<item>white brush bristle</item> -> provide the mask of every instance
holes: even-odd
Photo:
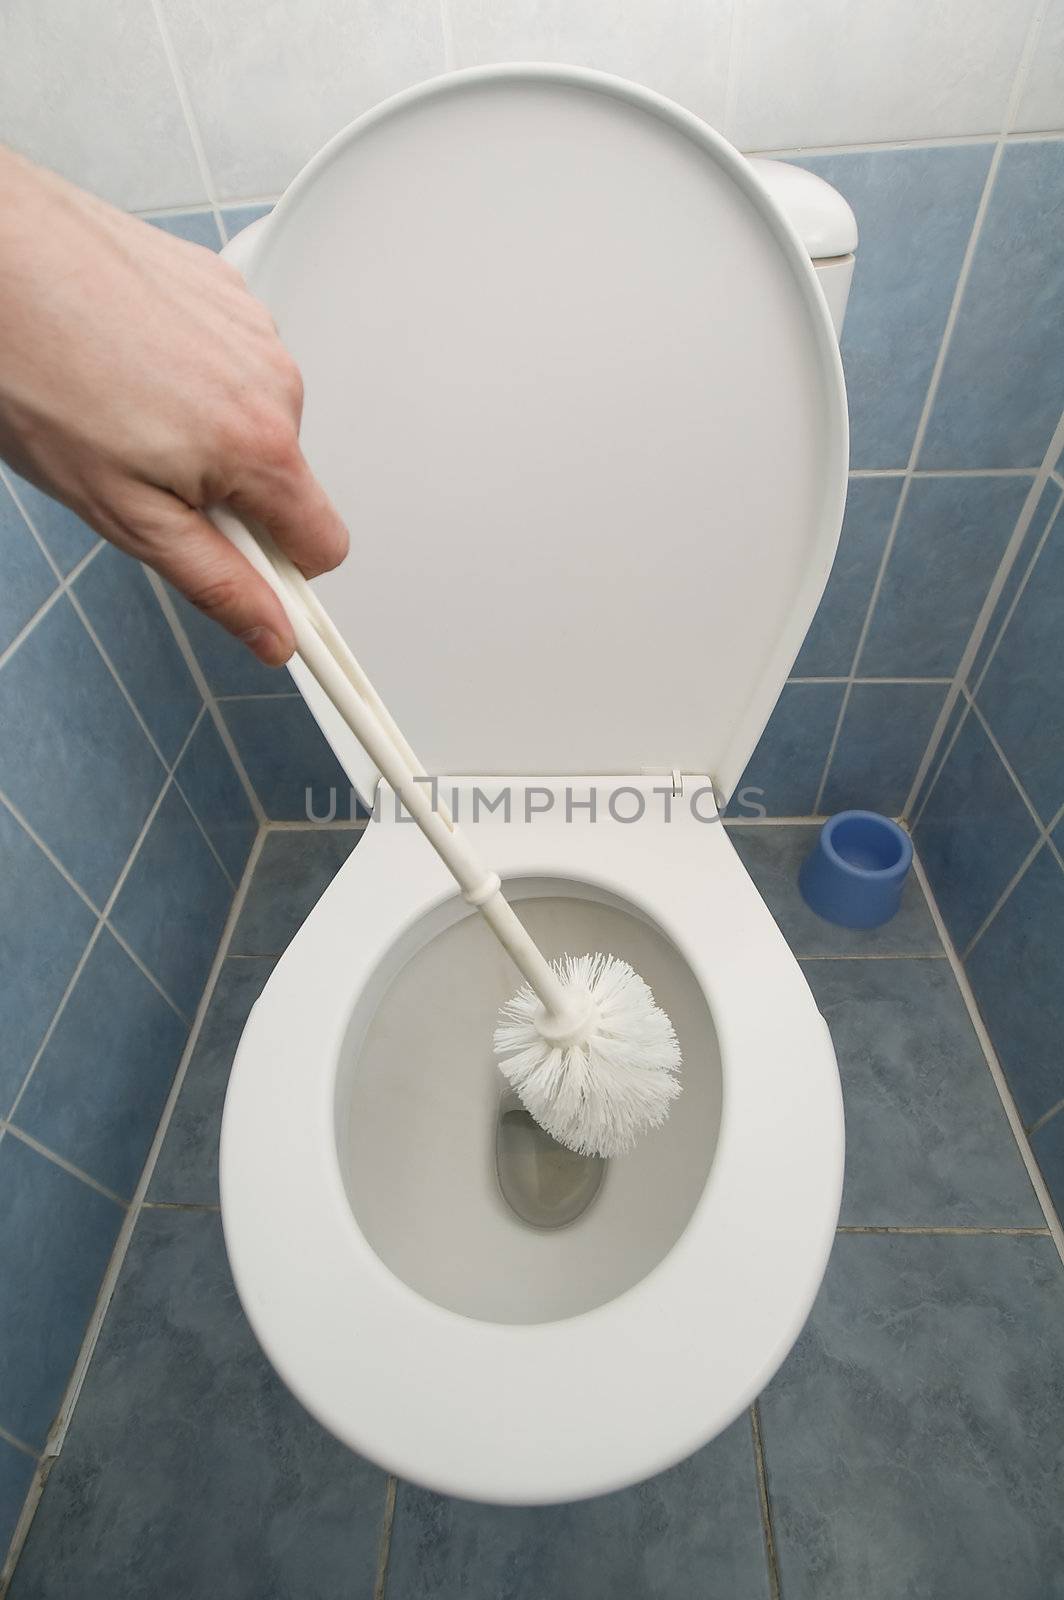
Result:
[[[548,1042],[536,1027],[541,1002],[527,983],[501,1010],[493,1041],[501,1070],[531,1116],[560,1143],[579,1153],[609,1158],[629,1151],[641,1134],[662,1124],[681,1087],[678,1078],[681,1054],[671,1022],[655,1002],[649,987],[625,961],[609,956],[566,957],[554,967],[566,988],[591,998],[595,1010],[586,1037],[563,1048]]]

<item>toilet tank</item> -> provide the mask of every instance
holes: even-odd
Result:
[[[808,253],[826,299],[836,334],[841,333],[850,287],[858,238],[856,221],[852,209],[842,195],[822,178],[800,167],[776,160],[751,158],[749,164],[797,233]]]

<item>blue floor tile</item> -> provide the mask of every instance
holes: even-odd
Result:
[[[257,831],[257,823],[245,790],[211,717],[205,714],[182,759],[175,775],[189,806],[201,824],[234,882],[239,882]]]
[[[275,821],[351,820],[354,814],[351,782],[332,751],[303,698],[299,697],[225,700],[221,709],[251,783],[268,818]]]
[[[975,996],[1024,1122],[1030,1125],[1064,1097],[1064,1058],[1060,1044],[1064,1036],[1064,986],[1061,982],[1061,952],[1064,947],[1064,873],[1050,850],[1044,846],[967,958],[966,967]]]
[[[1064,1112],[1058,1111],[1052,1118],[1031,1136],[1031,1145],[1059,1217],[1064,1219]]]
[[[124,1213],[122,1208],[8,1133],[0,1141],[0,1304],[0,1425],[34,1448],[42,1448],[71,1373]]]
[[[853,282],[841,343],[850,409],[851,463],[855,468],[903,468],[907,463],[990,161],[992,144],[943,148],[906,149],[803,157],[799,164],[817,173],[842,192],[855,211],[860,239]]]
[[[922,468],[1039,467],[1061,413],[1061,373],[1064,369],[1064,143],[1057,141],[1019,141],[1005,147],[945,362],[919,461]]]
[[[966,680],[971,687],[978,683],[989,656],[995,648],[1009,609],[1021,584],[1025,579],[1043,536],[1059,513],[1064,493],[1051,479],[1045,484],[1019,550],[1006,578],[986,631],[974,656]]]
[[[975,715],[969,713],[937,780],[912,836],[954,944],[962,954],[1038,839],[1037,826]]]
[[[913,479],[857,668],[862,677],[952,677],[958,665],[1031,485],[1026,478],[961,477]]]
[[[232,899],[233,889],[202,835],[177,788],[169,788],[119,894],[109,919],[187,1017],[195,1010],[215,954]]]
[[[65,577],[99,541],[98,536],[67,507],[44,493],[14,472],[9,473],[16,495],[53,560]]]
[[[949,962],[940,959],[807,961],[803,970],[833,1037],[842,1081],[846,1119],[846,1174],[840,1222],[847,1227],[1041,1227],[1045,1223]]]
[[[324,829],[318,830],[278,831],[269,833],[258,861],[250,889],[232,937],[229,954],[278,956],[282,953],[360,839],[361,831],[348,829]]]
[[[741,817],[759,814],[771,816],[803,816],[812,814],[845,689],[841,684],[786,683],[767,726],[735,790],[726,812],[727,816]]]
[[[688,1600],[704,1594],[735,1600],[767,1600],[769,1593],[749,1416],[743,1415],[720,1437],[676,1468],[633,1488],[591,1501],[543,1508],[505,1508],[449,1499],[405,1484],[399,1485],[385,1592],[386,1600],[542,1600],[552,1596],[589,1600]]]
[[[845,676],[850,672],[867,609],[900,494],[901,478],[851,478],[839,546],[826,590],[790,676],[795,678]]]
[[[1045,543],[976,694],[977,701],[1014,772],[1045,823],[1051,822],[1064,800],[1064,652],[1061,623],[1064,612],[1064,522],[1058,517]]]
[[[98,920],[5,807],[0,806],[0,967],[4,980],[0,988],[0,1027],[4,1044],[0,1052],[0,1114],[6,1116]]]
[[[52,1471],[10,1590],[11,1600],[145,1600],[207,1600],[335,1600],[372,1595],[386,1478],[333,1439],[293,1399],[266,1361],[243,1317],[228,1270],[219,1219],[213,1212],[143,1211],[61,1455]]]
[[[55,575],[28,528],[22,515],[4,484],[0,481],[0,652],[8,646],[56,587]]]
[[[164,216],[148,216],[143,219],[155,227],[173,236],[215,251],[220,249],[222,240],[213,211],[171,214]]]
[[[0,748],[0,786],[81,886],[100,905],[109,893],[165,780],[165,772],[113,678],[69,602],[62,596],[31,632],[0,673],[0,722],[6,733]]]
[[[36,1468],[36,1460],[0,1439],[0,1566],[2,1566],[5,1552],[15,1527]]]
[[[945,698],[946,684],[881,684],[872,682],[854,684],[824,789],[821,810],[828,814],[851,808],[864,808],[893,816],[901,813]]]
[[[109,545],[78,578],[73,589],[91,624],[167,762],[175,760],[202,704],[183,656],[140,564]]]
[[[228,959],[222,967],[171,1118],[147,1196],[152,1202],[218,1205],[218,1148],[224,1099],[234,1057],[248,1016],[276,963],[273,958]]]
[[[761,1399],[764,1445],[783,1596],[795,1600],[1040,1600],[1059,1593],[1064,1559],[1059,1440],[1064,1432],[1064,1276],[1051,1238],[844,1235],[838,1239],[819,1299],[798,1345]]]
[[[95,945],[13,1117],[20,1128],[118,1194],[129,1198],[137,1184],[187,1037],[187,1028],[105,928]]]
[[[799,869],[817,837],[817,826],[768,824],[760,826],[728,826],[728,836],[795,955],[802,957],[860,955],[941,955],[942,947],[917,879],[911,872],[904,888],[900,909],[892,920],[878,928],[860,931],[841,927],[817,916],[802,899],[798,885]]]

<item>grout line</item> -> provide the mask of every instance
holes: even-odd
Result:
[[[234,740],[170,597],[161,579],[150,569],[145,569],[149,580],[197,687],[211,715],[218,733],[228,753],[251,806],[257,824],[261,827],[267,822],[265,811],[251,783]]]
[[[101,910],[36,831],[4,791],[0,789],[0,801],[35,844],[53,867],[96,917],[102,916]]]
[[[227,242],[228,237],[200,130],[177,53],[165,17],[161,0],[148,0],[155,20],[183,116],[193,152],[210,211],[213,215],[222,243]]]
[[[770,1600],[780,1600],[781,1592],[779,1568],[770,1498],[759,1407],[759,1403],[756,1399],[749,1408],[754,1453],[760,1514],[769,1582]]]
[[[220,706],[230,702],[296,700],[303,698],[298,690],[293,689],[292,691],[284,691],[277,693],[244,693],[220,694],[215,697]]]
[[[161,1148],[226,955],[228,945],[243,906],[261,850],[263,833],[261,829],[252,847],[241,881],[234,897],[177,1071],[138,1185],[128,1205],[76,1362],[44,1449],[43,1455],[18,1519],[0,1575],[0,1600],[6,1594],[54,1460],[60,1454],[130,1243]]]
[[[904,815],[909,813],[933,763],[946,728],[975,659],[989,630],[1004,586],[1019,556],[1031,522],[1039,505],[1049,477],[1049,465],[1064,444],[1064,413],[1062,413],[1041,464],[1033,480],[954,674],[951,687],[931,733],[926,750],[919,764],[904,807]],[[946,759],[966,718],[962,718],[923,798],[915,821],[919,820],[944,767]],[[1026,583],[1026,574],[1000,628],[992,650],[979,674],[980,685]],[[1031,568],[1041,550],[1059,511],[1058,505],[1031,561]]]
[[[1007,1119],[1029,1178],[1062,1262],[1064,1264],[1064,1231],[1030,1146],[1003,1069],[983,1020],[967,974],[950,936],[918,853],[914,852],[913,869],[923,891],[932,917],[946,952],[971,1021],[999,1095]]]
[[[0,1439],[12,1447],[30,1457],[35,1461],[39,1460],[37,1451],[17,1436],[0,1426]]]
[[[1032,1137],[1056,1117],[1059,1112],[1064,1108],[1064,1099],[1061,1099],[1047,1111],[1029,1125],[1027,1129],[1028,1137]]]
[[[304,820],[267,820],[264,825],[268,832],[292,832],[303,831],[317,833],[328,831],[342,832],[346,831],[363,832],[367,826],[369,818],[353,818],[348,820],[323,822]]]
[[[1020,602],[1027,588],[1043,550],[1051,535],[1064,502],[1064,497],[1060,497],[1052,513],[1022,576],[976,679],[970,687],[973,699],[978,695],[985,677]],[[995,599],[999,598],[1004,582],[1020,553],[1033,513],[1042,499],[1040,493],[1032,510],[1032,516],[1026,519],[1021,537],[1017,540],[1014,559],[1008,563],[1008,567],[996,592]],[[986,636],[992,616],[987,618],[987,626],[973,655],[973,659]]]
[[[920,1236],[975,1237],[994,1236],[1017,1237],[1051,1237],[1051,1230],[1047,1227],[1021,1227],[973,1226],[969,1227],[955,1226],[837,1226],[836,1234],[878,1236]]]
[[[1028,810],[1034,823],[1040,834],[1046,835],[1047,827],[1012,767],[978,704],[967,688],[963,688],[962,692],[967,700],[971,714],[977,719],[1018,793]]]
[[[389,1475],[386,1488],[378,1553],[378,1562],[373,1594],[373,1600],[384,1600],[397,1491],[397,1481],[394,1475]]]
[[[919,950],[895,952],[855,952],[803,955],[793,951],[795,959],[800,963],[808,963],[814,961],[846,961],[937,960],[945,959],[945,950]]]
[[[149,221],[154,219],[190,215],[213,215],[216,207],[208,201],[134,211],[132,214],[143,220]],[[277,194],[257,196],[219,199],[219,207],[225,209],[241,209],[260,206],[275,206],[281,196]]]
[[[1024,478],[1033,477],[1038,470],[1036,466],[1013,468],[935,469],[916,469],[911,475],[917,479]]]
[[[753,148],[742,151],[748,157],[784,160],[821,155],[873,153],[929,148],[944,148],[991,144],[998,140],[1006,144],[1064,140],[1064,129],[1036,130],[1022,130],[1000,133],[990,130],[980,133],[920,137],[879,141],[816,145],[812,144],[775,148]]]
[[[221,1208],[219,1204],[203,1202],[169,1202],[144,1200],[141,1204],[141,1210],[153,1210],[220,1213]]]
[[[30,1148],[69,1174],[125,1210],[127,1203],[122,1197],[101,1183],[84,1170],[8,1121],[3,1126],[4,1132]]]

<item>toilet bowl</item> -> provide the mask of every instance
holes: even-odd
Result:
[[[758,740],[820,597],[837,541],[847,472],[845,405],[833,322],[801,240],[747,163],[699,121],[645,90],[577,69],[522,67],[462,72],[401,96],[354,124],[311,164],[240,258],[305,372],[305,453],[353,528],[353,558],[316,586],[425,759],[474,842],[549,955],[604,950],[631,960],[673,1020],[683,1052],[683,1090],[666,1123],[623,1159],[594,1164],[550,1146],[516,1111],[492,1058],[491,1026],[516,974],[297,662],[292,674],[375,819],[274,970],[244,1029],[225,1103],[220,1157],[223,1228],[238,1294],[265,1352],[301,1402],[340,1439],[392,1472],[441,1492],[513,1505],[578,1500],[662,1471],[716,1435],[757,1395],[792,1346],[820,1284],[838,1217],[843,1167],[842,1101],[832,1043],[799,968],[735,852],[718,811]]]

